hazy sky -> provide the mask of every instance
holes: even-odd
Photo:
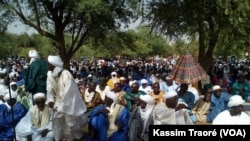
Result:
[[[14,22],[14,23],[9,25],[8,28],[8,32],[16,34],[20,34],[27,33],[30,35],[34,33],[37,33],[34,29],[30,28],[27,26],[26,26],[20,22]]]
[[[8,32],[16,34],[20,34],[27,33],[30,35],[34,33],[38,33],[32,28],[28,28],[30,27],[26,26],[20,22],[14,22],[14,23],[9,25],[8,28]],[[139,24],[140,20],[136,21],[135,22],[130,24],[129,29],[133,29],[137,27]]]

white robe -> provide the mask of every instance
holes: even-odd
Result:
[[[235,116],[231,116],[229,110],[225,110],[223,111],[216,116],[212,123],[212,124],[217,125],[249,125],[250,123],[250,117],[247,113],[243,112],[239,115]]]
[[[53,123],[56,128],[53,128],[55,139],[57,141],[63,136],[65,136],[65,138],[69,140],[75,138],[79,139],[82,135],[83,136],[82,132],[82,128],[87,122],[87,118],[86,118],[84,113],[86,112],[86,106],[82,98],[78,87],[71,73],[67,70],[63,70],[60,75],[59,77],[53,77],[50,71],[48,72],[47,83],[47,96],[48,102],[54,102],[54,108],[58,110],[56,111],[54,115],[54,123]]]
[[[171,108],[169,108],[165,105],[166,104],[162,102],[162,103],[157,104],[155,107],[153,114],[154,125],[166,125],[170,124],[173,125],[177,124],[176,118],[175,109]]]
[[[47,129],[52,130],[52,121],[52,117],[49,118],[51,118],[48,123],[48,124],[43,126],[39,128],[34,127],[33,124],[32,120],[34,115],[33,116],[33,111],[36,106],[32,106],[24,117],[20,120],[15,129],[16,131],[16,135],[18,140],[21,141],[26,141],[26,137],[29,135],[32,135],[32,141],[53,141],[54,138],[53,133],[52,131],[51,131],[46,134],[48,135],[43,138],[42,138],[40,134],[43,130],[47,128]],[[48,115],[52,116],[52,109],[49,114]]]
[[[188,110],[186,109],[183,109],[179,110],[175,112],[176,114],[177,125],[193,125],[193,123],[188,113]]]
[[[148,94],[153,91],[151,86],[146,86],[148,87],[144,88],[141,86],[140,85],[139,90],[143,91],[147,94]]]

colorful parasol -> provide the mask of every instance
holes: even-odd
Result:
[[[201,80],[205,80],[207,78],[207,74],[199,64],[192,56],[189,51],[186,51],[177,61],[175,65],[172,69],[169,75],[169,77],[180,83],[184,83],[193,84]]]

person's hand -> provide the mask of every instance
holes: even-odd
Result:
[[[49,102],[48,104],[50,108],[53,108],[54,106],[54,102]]]
[[[100,112],[99,113],[107,114],[111,112],[107,109],[102,109],[98,111]]]
[[[4,96],[2,95],[0,95],[0,100],[4,101]]]
[[[124,125],[120,122],[117,123],[118,130],[123,127],[121,126]]]
[[[132,104],[134,105],[131,105],[131,111],[132,111],[138,107],[140,105],[136,104]]]
[[[25,94],[27,96],[29,96],[30,92],[28,91],[26,91]]]
[[[121,99],[120,104],[124,106],[126,104],[125,100],[122,100]]]
[[[29,135],[26,137],[27,141],[32,141],[32,137],[33,136]]]
[[[131,100],[135,102],[140,100],[138,99],[140,98],[131,98]]]
[[[50,131],[52,130],[45,129],[40,133],[41,137],[45,137],[49,131]]]
[[[177,105],[176,110],[177,111],[182,109],[186,109],[187,108],[185,104],[183,104],[181,103]]]

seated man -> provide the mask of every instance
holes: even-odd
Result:
[[[164,95],[165,103],[163,102],[161,103],[156,105],[153,112],[154,125],[166,125],[170,124],[174,125],[177,124],[176,117],[176,113],[175,109],[178,103],[178,96],[176,91],[174,90],[170,90],[172,91],[169,91]]]
[[[188,105],[185,103],[183,99],[178,99],[178,102],[176,108],[175,107],[176,113],[175,111],[176,117],[176,124],[179,125],[192,125],[193,123],[189,115],[189,110],[187,109]]]
[[[139,100],[140,98],[140,106],[138,106],[132,111],[129,123],[129,134],[128,132],[129,141],[141,141],[139,140],[145,141],[149,141],[149,125],[153,125],[154,124],[153,115],[155,104],[154,98],[149,95],[140,95]]]
[[[209,110],[206,116],[207,116],[207,122],[210,122],[211,123],[218,114],[223,111],[227,109],[228,108],[227,106],[229,99],[231,96],[231,95],[225,92],[221,91],[223,89],[218,85],[214,85],[212,88],[212,92],[210,106]]]
[[[130,113],[128,109],[124,106],[121,105],[117,103],[118,101],[118,96],[113,93],[106,93],[105,99],[104,101],[104,105],[97,106],[97,107],[93,109],[92,113],[90,114],[89,127],[89,137],[86,139],[89,141],[99,140],[102,141],[127,141],[128,126],[128,122],[130,117]]]
[[[52,115],[53,111],[46,103],[45,105],[46,99],[46,95],[43,93],[36,93],[33,98],[34,98],[35,105],[34,105],[30,108],[28,112],[20,121],[17,125],[16,128],[16,133],[19,140],[22,141],[22,140],[26,141],[53,141],[52,122]]]
[[[126,101],[126,107],[131,111],[133,111],[139,104],[139,99],[140,95],[145,95],[146,93],[140,90],[139,89],[139,85],[136,81],[136,83],[133,83],[131,86],[131,92],[126,93],[124,97]]]
[[[192,92],[188,91],[188,84],[186,83],[181,83],[180,86],[180,90],[178,92],[178,97],[179,99],[183,99],[184,101],[187,105],[186,109],[187,108],[189,110],[191,110],[193,107],[195,103],[194,104],[195,100],[195,96]]]
[[[11,93],[13,94],[6,94],[4,97],[4,101],[6,101],[5,103],[1,104],[0,105],[0,139],[4,141],[10,141],[14,140],[15,136],[15,134],[14,129],[18,122],[24,117],[27,112],[26,108],[20,103],[18,102],[16,102],[16,97],[17,97],[15,93]]]
[[[164,91],[160,90],[160,83],[158,82],[154,82],[152,86],[153,91],[148,94],[153,97],[155,102],[155,106],[156,105],[160,103],[165,102],[164,97],[163,97],[165,93]]]
[[[206,116],[209,110],[210,106],[211,97],[211,93],[209,91],[205,94],[204,98],[200,98],[199,101],[198,99],[194,106],[191,110],[190,116],[191,118],[194,123],[207,123],[207,116]]]
[[[239,95],[235,95],[231,97],[228,103],[229,110],[225,110],[217,115],[213,121],[212,124],[215,125],[227,125],[225,124],[232,125],[249,125],[250,123],[250,116],[245,112],[244,111],[243,105],[245,102],[246,101]]]

